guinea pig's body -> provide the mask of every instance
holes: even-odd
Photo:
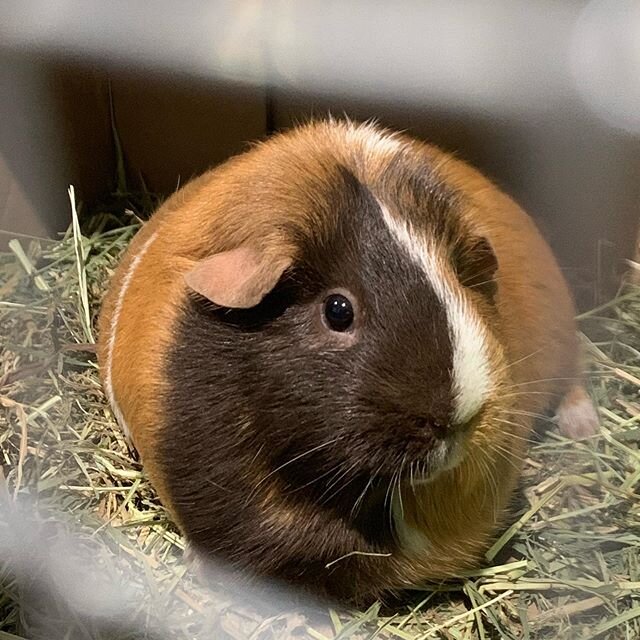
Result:
[[[130,435],[161,498],[197,552],[227,561],[231,567],[277,578],[350,601],[361,602],[467,569],[477,562],[504,520],[536,416],[558,409],[560,428],[573,435],[588,434],[597,427],[594,410],[582,388],[571,297],[550,251],[527,215],[474,169],[430,146],[369,126],[327,120],[279,135],[197,178],[172,196],[140,231],[116,271],[101,314],[99,354],[106,392],[120,422]]]

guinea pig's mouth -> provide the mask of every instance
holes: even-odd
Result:
[[[430,425],[433,436],[429,450],[422,456],[420,460],[409,465],[409,473],[401,471],[401,476],[406,483],[415,486],[427,484],[432,482],[444,473],[454,470],[464,461],[468,452],[470,441],[479,424],[486,419],[487,408],[484,407],[464,423],[452,428],[440,428]]]
[[[430,483],[442,474],[452,470],[461,464],[465,456],[464,435],[439,439],[423,459],[410,463],[406,469],[401,472],[405,482],[414,487]]]

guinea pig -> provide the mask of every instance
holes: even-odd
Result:
[[[237,574],[271,578],[348,603],[364,604],[430,581],[451,577],[476,565],[505,521],[537,417],[556,412],[561,432],[578,438],[598,431],[597,414],[583,387],[572,299],[553,255],[529,216],[477,170],[435,147],[371,125],[327,119],[278,134],[195,179],[171,196],[139,231],[114,274],[99,319],[99,356],[105,391],[117,419],[131,439],[157,492],[197,555],[223,560]]]

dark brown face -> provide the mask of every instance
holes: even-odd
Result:
[[[295,238],[300,249],[297,261],[259,305],[245,310],[220,308],[193,294],[184,309],[175,343],[165,367],[170,386],[165,399],[166,415],[161,452],[177,512],[190,536],[209,548],[223,526],[238,509],[249,509],[265,487],[274,485],[288,495],[349,519],[376,517],[385,507],[390,480],[399,474],[425,476],[447,465],[454,438],[454,353],[447,311],[422,268],[397,241],[385,220],[380,201],[345,169],[323,205],[331,208],[331,226],[317,237]],[[376,536],[384,536],[384,527],[378,524]]]

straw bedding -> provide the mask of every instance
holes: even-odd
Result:
[[[564,440],[553,428],[532,447],[525,465],[521,516],[489,550],[484,567],[450,583],[423,587],[405,606],[391,612],[376,605],[365,612],[282,608],[266,616],[249,600],[227,591],[222,584],[205,589],[191,572],[184,556],[185,543],[159,504],[138,463],[132,457],[108,407],[99,380],[94,348],[96,315],[109,275],[141,222],[130,210],[95,215],[81,230],[75,210],[72,225],[60,242],[13,240],[10,253],[0,256],[0,448],[4,473],[0,482],[0,638],[232,638],[236,639],[307,638],[481,639],[498,638],[640,639],[640,287],[627,283],[614,301],[579,318],[590,363],[590,389],[601,410],[602,434],[582,443]]]

